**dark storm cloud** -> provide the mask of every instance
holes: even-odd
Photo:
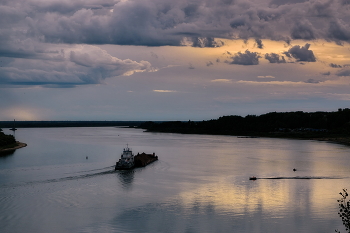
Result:
[[[70,14],[75,12],[83,8],[98,10],[101,9],[108,9],[108,8],[112,9],[113,7],[118,1],[112,0],[106,0],[102,1],[96,0],[76,0],[72,1],[63,0],[59,1],[32,1],[32,7],[36,9],[36,11],[41,12],[56,12],[62,14]]]
[[[259,49],[263,49],[264,46],[261,39],[255,39],[255,42],[257,46]]]
[[[284,56],[280,56],[279,54],[273,53],[269,53],[271,54],[266,53],[265,55],[265,59],[266,59],[271,63],[286,63]]]
[[[341,4],[344,5],[350,5],[350,0],[340,0]]]
[[[206,38],[195,37],[191,39],[193,43],[192,46],[194,47],[198,47],[202,48],[207,47],[221,47],[223,44],[223,42],[219,41],[215,41],[215,39],[213,38],[208,37]]]
[[[292,29],[291,34],[292,39],[299,39],[308,40],[312,40],[316,38],[313,31],[312,25],[308,22],[307,21],[305,22],[299,22],[295,23]]]
[[[293,39],[302,39],[307,40],[322,39],[331,40],[341,43],[350,41],[350,15],[344,5],[348,2],[339,0],[329,1],[317,0],[313,1],[283,0],[274,1],[263,0],[259,1],[227,0],[199,0],[183,1],[161,0],[130,0],[126,1],[110,0],[79,0],[75,1],[61,0],[15,0],[0,2],[0,12],[2,16],[0,22],[2,28],[21,28],[21,30],[11,30],[12,34],[16,33],[53,43],[77,43],[135,45],[158,46],[169,45],[174,46],[183,45],[185,40],[191,41],[194,47],[216,47],[214,38],[241,39],[255,38],[289,41]],[[257,42],[259,48],[263,45]]]
[[[349,22],[345,22],[341,20],[335,20],[329,23],[328,33],[328,37],[332,40],[333,40],[339,44],[341,44],[345,41],[349,42],[350,38],[350,29]]]
[[[110,44],[127,45],[215,47],[223,45],[222,39],[255,39],[257,48],[263,48],[263,40],[268,39],[290,43],[294,39],[313,40],[322,39],[335,42],[339,45],[350,42],[350,16],[348,8],[349,0],[335,0],[331,1],[321,0],[308,1],[298,0],[182,0],[177,1],[169,0],[8,0],[1,0],[0,5],[0,57],[15,59],[2,70],[1,82],[43,83],[47,82],[98,83],[107,78],[142,71],[151,70],[149,63],[123,60],[105,55],[106,61],[98,60],[94,54],[104,53],[93,48],[88,51],[71,48],[84,44]],[[317,61],[308,44],[303,47],[294,46],[284,55],[302,62]],[[258,64],[260,56],[256,53],[248,51],[231,56],[232,64],[251,65]],[[284,63],[284,58],[269,54],[264,57],[272,63]],[[54,75],[48,73],[51,68]],[[91,74],[97,77],[91,78]]]
[[[311,16],[320,17],[332,17],[333,13],[334,15],[333,8],[334,1],[330,0],[326,1],[310,1],[309,6],[309,11],[308,11]]]
[[[240,16],[235,18],[230,22],[230,26],[235,29],[246,25],[246,18],[242,16]]]
[[[297,60],[295,61],[302,62],[302,61],[309,62],[315,62],[316,60],[312,50],[309,50],[310,44],[306,43],[303,47],[301,47],[298,45],[294,46],[291,48],[286,52],[283,53],[290,58],[293,58]]]
[[[247,65],[257,65],[259,64],[259,60],[260,56],[259,53],[255,52],[251,52],[247,50],[243,53],[239,52],[235,54],[232,58],[232,60],[230,63],[230,64]]]

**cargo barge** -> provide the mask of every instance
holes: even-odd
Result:
[[[158,156],[155,155],[155,153],[151,154],[141,153],[136,154],[138,155],[134,155],[131,149],[132,148],[127,147],[123,149],[123,153],[121,154],[121,158],[117,161],[115,166],[115,170],[125,170],[132,169],[138,167],[144,167],[153,162],[157,160],[158,160]]]

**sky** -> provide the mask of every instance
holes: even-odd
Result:
[[[350,0],[147,0],[0,0],[0,120],[114,120],[118,121],[139,120],[207,120],[226,115],[259,115],[270,112],[308,111],[336,111],[340,108],[350,108]]]

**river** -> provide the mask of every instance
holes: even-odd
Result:
[[[34,232],[38,233],[85,232],[151,233],[160,232],[188,233],[237,232],[282,232],[286,233],[305,232],[311,233],[332,232],[336,229],[346,232],[338,215],[338,205],[339,193],[344,188],[350,188],[350,148],[342,145],[316,141],[265,138],[240,138],[232,136],[188,135],[165,133],[148,133],[138,129],[107,127],[98,128],[38,128],[18,129],[15,134],[17,140],[27,143],[27,147],[16,150],[13,154],[0,158],[0,232]],[[146,167],[127,171],[114,171],[114,165],[127,145],[135,152],[157,153],[159,160]],[[257,176],[257,181],[249,180],[249,176]],[[10,133],[9,129],[4,129],[4,133]]]

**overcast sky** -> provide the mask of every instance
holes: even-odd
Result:
[[[263,114],[268,112],[305,111],[336,111],[340,108],[350,108],[350,0],[142,0],[0,0],[0,120],[202,120],[215,119],[224,115],[234,115]]]

